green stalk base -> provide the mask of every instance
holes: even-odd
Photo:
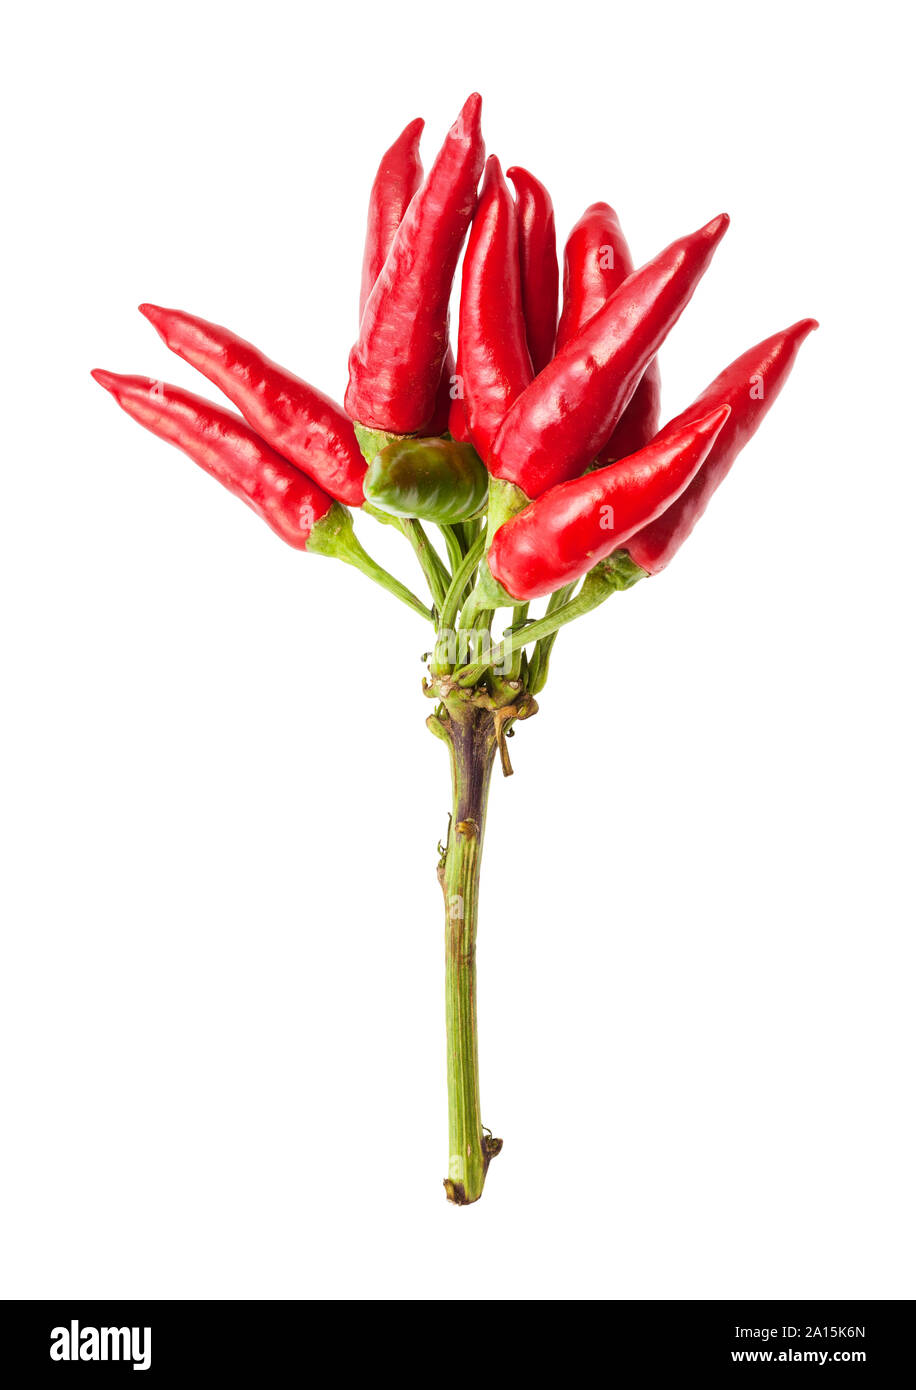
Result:
[[[431,717],[430,726],[449,746],[452,776],[452,811],[447,845],[440,861],[438,874],[445,902],[447,1072],[449,1124],[449,1172],[444,1184],[448,1200],[457,1205],[469,1205],[480,1198],[489,1164],[503,1145],[482,1126],[479,1089],[476,992],[476,946],[480,865],[488,792],[498,741],[498,722],[493,711],[467,704],[458,704]]]

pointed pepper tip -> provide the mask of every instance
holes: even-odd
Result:
[[[404,128],[394,144],[403,145],[410,147],[418,146],[425,127],[425,118],[417,117],[408,123]]]
[[[544,184],[529,170],[523,166],[515,165],[506,170],[506,175],[515,185],[517,194],[527,193],[538,196],[546,201],[550,201],[549,193]]]
[[[169,326],[174,317],[174,311],[170,311],[160,306],[150,303],[143,303],[138,306],[139,311],[152,325],[164,342],[169,346]]]
[[[513,165],[505,170],[506,178],[510,180],[515,188],[516,196],[521,196],[526,189],[530,190],[532,185],[537,183],[533,176],[522,166]]]
[[[730,218],[729,214],[723,212],[715,217],[700,230],[716,241],[720,240],[727,230],[730,224]]]
[[[472,124],[479,127],[482,107],[482,98],[479,93],[474,92],[466,100],[459,114],[458,121],[462,123]]]

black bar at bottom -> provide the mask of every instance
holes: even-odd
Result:
[[[429,1360],[428,1342],[442,1335],[442,1354],[448,1358],[450,1337],[459,1328],[464,1357],[476,1327],[489,1332],[487,1312],[439,1299],[447,1307],[419,1324],[414,1313],[402,1322],[385,1300],[384,1336],[374,1334],[368,1300],[345,1317],[353,1321],[346,1335],[323,1301],[72,1301],[10,1301],[0,1305],[4,1381],[14,1387],[141,1374],[161,1381],[190,1373],[206,1384],[253,1376],[258,1385],[270,1376],[302,1377],[331,1366],[331,1374],[353,1374],[361,1361],[375,1372],[390,1367],[422,1380],[448,1374],[445,1365]],[[537,1303],[498,1302],[497,1338],[504,1351],[494,1364],[491,1343],[481,1341],[481,1377],[502,1376],[542,1350],[562,1349],[594,1352],[610,1376],[629,1367],[647,1372],[695,1374],[703,1378],[779,1375],[787,1366],[808,1367],[826,1375],[912,1374],[914,1339],[913,1301],[596,1301],[577,1312],[566,1302],[545,1315]],[[536,1313],[529,1333],[524,1329],[526,1307]]]

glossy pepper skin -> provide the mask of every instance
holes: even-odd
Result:
[[[348,505],[361,506],[365,465],[350,420],[331,398],[264,356],[258,349],[226,328],[181,311],[143,303],[139,309],[153,325],[168,347],[208,378],[235,404],[252,428],[278,453],[317,481],[333,497]]]
[[[597,202],[588,208],[571,231],[564,250],[563,310],[557,333],[556,346],[558,352],[572,339],[634,270],[633,260],[616,212],[607,203]],[[660,412],[660,374],[657,358],[652,358],[610,438],[596,456],[601,463],[635,452],[649,442],[658,431]]]
[[[512,405],[494,441],[488,464],[493,475],[517,486],[529,499],[581,473],[595,458],[612,433],[644,371],[687,304],[729,223],[724,213],[693,233],[676,241],[625,281],[604,305],[566,345]]]
[[[664,427],[658,439],[668,439],[691,420],[718,406],[729,405],[730,414],[699,473],[677,500],[659,518],[630,538],[625,547],[634,561],[650,574],[657,573],[670,562],[703,514],[711,498],[728,473],[739,452],[755,432],[788,377],[802,343],[818,325],[815,319],[807,318],[755,345],[730,364],[701,394],[693,404]]]
[[[370,193],[360,295],[359,313],[361,319],[366,303],[377,280],[406,210],[422,182],[423,170],[419,154],[419,144],[424,126],[423,118],[417,118],[408,124],[382,157]]]
[[[511,404],[531,382],[533,375],[523,316],[516,208],[495,155],[487,160],[485,175],[464,261],[462,277],[458,344],[464,394],[464,408],[471,440],[481,458],[487,459],[494,436]]]
[[[449,132],[424,184],[411,201],[363,312],[358,339],[351,351],[345,407],[351,419],[367,427],[408,435],[422,429],[434,414],[448,342],[448,305],[456,264],[476,205],[477,187],[485,159],[480,125],[481,98],[473,93]]]
[[[560,351],[604,305],[610,296],[633,270],[632,258],[616,213],[606,202],[595,202],[588,207],[571,230],[564,247],[563,304],[556,336],[556,350]]]
[[[261,517],[276,534],[297,550],[307,550],[314,527],[335,508],[334,500],[311,479],[271,448],[238,416],[180,388],[144,376],[115,374],[97,368],[92,374],[128,415],[161,439],[176,446]]]
[[[378,278],[405,212],[422,181],[423,170],[419,154],[419,142],[424,126],[423,118],[418,118],[409,124],[382,158],[371,190],[364,255],[360,299],[360,320],[370,294]],[[451,405],[450,388],[455,369],[454,357],[449,346],[443,363],[433,416],[423,427],[429,435],[441,435],[447,431]]]
[[[506,176],[515,186],[523,307],[528,347],[534,373],[540,372],[553,357],[557,328],[559,270],[557,258],[554,208],[549,194],[544,185],[527,170],[519,165],[507,169]]]
[[[511,596],[523,602],[540,597],[577,580],[623,544],[637,530],[659,515],[680,495],[700,469],[729,415],[727,404],[696,420],[664,439],[655,441],[638,453],[586,475],[555,486],[497,530],[488,556],[491,573]]]
[[[392,515],[444,524],[467,520],[480,511],[486,501],[489,476],[472,446],[438,438],[418,439],[411,438],[392,441],[377,454],[369,467],[365,483],[365,498],[376,507]]]

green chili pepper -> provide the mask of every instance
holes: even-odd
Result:
[[[364,480],[365,499],[380,510],[399,517],[414,518],[442,524],[460,522],[471,518],[484,506],[487,497],[488,477],[485,467],[472,446],[441,438],[397,438],[376,453]]]

